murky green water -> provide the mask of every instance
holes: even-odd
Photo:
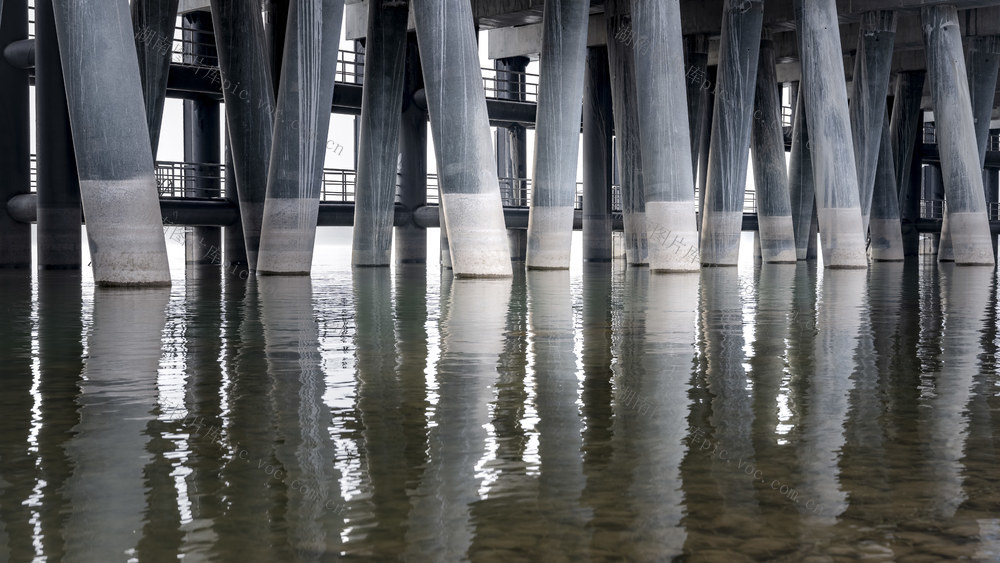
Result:
[[[708,269],[697,275],[657,275],[602,266],[571,272],[532,272],[508,281],[456,280],[425,269],[357,270],[325,265],[312,278],[241,280],[206,269],[191,271],[168,290],[97,290],[70,274],[0,275],[0,560],[99,561],[325,561],[505,561],[803,561],[1000,559],[1000,478],[994,433],[1000,430],[996,280],[991,270],[927,264],[875,264],[866,271],[823,271],[806,265]]]

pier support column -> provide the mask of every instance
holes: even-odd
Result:
[[[896,80],[890,127],[890,137],[892,141],[893,159],[899,191],[899,203],[904,252],[904,256],[919,256],[919,234],[915,225],[919,219],[920,193],[920,175],[911,173],[914,168],[919,172],[919,164],[915,164],[917,141],[922,132],[920,105],[925,78],[925,71],[899,72]]]
[[[797,260],[807,260],[811,241],[814,237],[815,187],[812,165],[812,153],[808,135],[807,118],[804,106],[804,96],[801,87],[796,98],[791,143],[791,149],[788,176],[790,200]]]
[[[274,110],[273,84],[265,48],[265,38],[260,9],[256,2],[233,2],[225,0],[211,0],[211,7],[227,121],[228,138],[232,155],[234,175],[228,178],[228,190],[238,198],[249,270],[256,270],[260,243],[260,238],[272,141]]]
[[[627,265],[648,265],[647,234],[645,216],[645,206],[637,98],[635,79],[635,35],[628,0],[608,0],[606,4],[606,18],[616,144],[617,160],[620,179],[625,251]]]
[[[862,236],[867,237],[876,172],[880,156],[879,149],[886,110],[886,99],[896,25],[896,14],[891,11],[870,11],[862,14],[851,92],[850,113],[855,160],[857,170],[862,218]]]
[[[710,67],[703,94],[705,99],[702,105],[702,123],[700,141],[698,153],[698,163],[696,185],[696,191],[698,202],[698,220],[697,224],[700,232],[702,218],[704,214],[705,195],[707,188],[707,181],[711,140],[711,134],[715,102],[714,87],[717,74],[716,67]]]
[[[406,27],[409,8],[408,3],[395,0],[369,0],[365,78],[362,101],[355,197],[352,266],[389,266],[391,261],[392,236],[399,147],[400,113],[406,56]]]
[[[982,178],[982,167],[977,159],[978,151],[969,87],[967,80],[956,8],[951,5],[922,8],[921,13],[932,102],[935,114],[935,128],[948,203],[947,207],[948,219],[955,262],[960,265],[994,265]]]
[[[7,214],[7,203],[12,197],[30,192],[30,140],[28,72],[10,65],[4,56],[0,56],[0,110],[0,176],[0,228],[0,268],[29,268],[31,264],[31,248],[30,225],[16,221]],[[28,23],[27,0],[0,0],[0,51],[12,42],[27,39]]]
[[[485,277],[509,277],[512,271],[495,163],[471,6],[466,0],[414,0],[413,7],[439,175],[440,195],[448,233],[452,265],[456,276]]]
[[[689,130],[691,142],[692,172],[693,176],[697,177],[698,166],[702,135],[702,130],[706,123],[705,114],[705,109],[708,99],[707,92],[711,86],[708,80],[708,61],[709,39],[707,34],[684,36],[684,52],[685,56],[684,73],[687,95]]]
[[[249,276],[249,265],[242,221],[238,213],[237,220],[224,228],[224,259],[227,271],[240,273],[245,272],[244,279]],[[226,126],[225,143],[225,183],[224,194],[226,201],[239,208],[239,202],[237,194],[235,169],[233,163],[231,146],[229,141],[228,126]]]
[[[399,145],[400,153],[399,187],[401,202],[411,211],[427,204],[427,116],[423,88],[423,81],[417,42],[415,38],[407,42],[403,93],[403,108],[400,121]],[[394,237],[397,264],[425,264],[427,257],[427,230],[412,222],[395,228]]]
[[[96,3],[54,2],[53,6],[64,77],[95,280],[98,285],[170,285],[170,276],[151,150],[128,4],[122,0]]]
[[[52,0],[35,0],[35,28],[36,44],[35,67],[36,141],[36,173],[38,198],[37,213],[37,264],[40,269],[80,269],[82,240],[81,231],[81,197],[71,136],[65,91],[52,8]]]
[[[156,157],[166,93],[178,5],[178,0],[133,0],[130,8],[144,101],[152,155],[155,162]]]
[[[257,270],[262,275],[308,275],[311,271],[329,125],[335,72],[345,0],[293,0],[289,8],[282,70],[276,106],[273,143],[271,150]],[[392,112],[398,126],[399,94]],[[399,141],[395,133],[386,140],[393,144]]]
[[[611,195],[613,155],[612,151],[613,111],[607,48],[603,47],[588,47],[583,106],[583,201],[582,208],[583,230],[583,261],[588,262],[609,262],[613,259],[612,238]]]
[[[850,138],[851,134],[847,95],[843,82],[844,72],[835,0],[816,0],[803,9],[800,1],[796,3],[796,11],[801,23],[802,90],[805,96],[805,111],[808,115],[809,135],[816,193],[816,201],[823,256],[826,267],[837,268],[864,268],[868,266],[863,235],[856,166]]]
[[[769,40],[761,41],[754,101],[754,117],[751,136],[754,177],[757,197],[758,235],[762,262],[767,263],[794,263],[797,259],[784,146],[784,138],[781,123],[781,103],[777,80],[773,42]]]
[[[583,91],[589,5],[578,0],[549,0],[544,4],[542,48],[540,62],[540,82],[538,92],[532,195],[527,236],[526,266],[530,269],[569,269],[576,191],[576,176],[580,139],[580,113]]]
[[[982,169],[985,163],[985,155],[989,138],[989,124],[991,119],[997,81],[998,65],[1000,61],[1000,36],[977,36],[970,38],[967,60],[967,74],[977,146],[979,150],[979,164]],[[943,219],[938,256],[938,261],[954,261],[949,217],[946,212]]]
[[[676,109],[687,106],[680,9],[679,3],[656,0],[634,0],[632,21],[636,35],[648,44],[648,50],[635,58],[636,82],[642,157],[646,224],[649,266],[652,271],[675,272],[696,271],[700,268],[691,153],[691,140],[688,117]]]
[[[871,256],[874,261],[903,261],[904,255],[898,200],[898,189],[895,174],[888,114],[884,112],[876,175],[874,180],[872,205],[869,225],[870,229],[870,242]]]
[[[722,26],[719,53],[718,80],[713,121],[707,187],[701,233],[701,260],[704,265],[737,266],[741,234],[753,105],[762,22],[763,2],[755,0],[738,1],[726,0],[723,5]]]
[[[197,197],[218,197],[221,186],[218,169],[221,158],[220,118],[220,104],[212,98],[205,98],[184,100],[184,161],[191,164],[184,172],[193,176],[186,179],[186,195]],[[217,60],[216,52],[212,39],[212,25],[211,14],[202,10],[184,14],[185,58],[190,64],[208,64]],[[185,255],[187,264],[219,264],[219,252],[222,248],[222,235],[220,227],[187,226],[185,230]]]
[[[500,181],[501,198],[505,206],[528,206],[527,191],[527,166],[526,129],[522,124],[512,123],[504,127],[498,126],[496,131],[497,171]],[[519,101],[526,101],[526,68],[530,61],[528,57],[519,56],[499,59],[494,62],[497,73],[496,94],[500,98]],[[527,229],[508,229],[507,233],[512,262],[525,262],[527,246]]]

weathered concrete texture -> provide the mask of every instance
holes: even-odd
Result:
[[[352,266],[389,266],[391,261],[391,248],[397,173],[396,169],[399,146],[400,116],[399,112],[402,102],[406,40],[406,24],[410,4],[405,0],[372,0],[369,4],[369,23],[366,47],[365,85],[363,93],[355,195]]]
[[[37,0],[35,6],[35,29],[36,45],[35,70],[36,128],[36,173],[38,198],[37,213],[37,262],[39,269],[79,269],[81,265],[82,238],[81,233],[81,197],[72,142],[64,85],[52,8],[52,0]]]
[[[440,247],[440,263],[442,269],[453,270],[453,265],[452,260],[445,211],[445,205],[443,199],[439,204],[438,213],[439,211],[440,237],[439,241]]]
[[[976,158],[978,154],[969,88],[966,77],[957,14],[954,6],[937,6],[921,9],[931,95],[935,116],[935,127],[948,203],[947,209],[955,262],[962,265],[994,265],[980,163]]]
[[[867,237],[873,190],[879,157],[879,146],[882,135],[882,124],[886,110],[886,99],[896,26],[896,14],[891,11],[873,11],[862,14],[851,92],[850,114],[862,217],[862,236]]]
[[[843,83],[844,70],[835,2],[831,0],[810,1],[807,9],[802,9],[800,0],[797,4],[796,15],[800,17],[802,70],[803,74],[802,89],[805,96],[805,111],[808,115],[809,135],[816,193],[816,201],[824,264],[831,268],[865,268],[867,264],[856,170],[853,149],[849,141],[851,134],[847,95]]]
[[[438,169],[441,195],[449,238],[452,265],[456,276],[507,277],[512,273],[486,105],[470,5],[464,0],[414,0],[413,7]]]
[[[899,192],[898,196],[904,249],[904,256],[917,256],[919,251],[919,235],[916,226],[919,215],[920,196],[919,192],[920,178],[910,172],[914,167],[914,154],[918,138],[922,133],[920,104],[925,78],[925,71],[901,72],[897,76],[894,94],[894,100],[890,122],[890,135],[892,143],[894,165]]]
[[[788,183],[788,170],[786,166],[784,142],[780,110],[781,102],[778,89],[773,42],[769,40],[761,40],[754,100],[754,108],[751,140],[754,177],[757,198],[758,232],[761,250],[761,258],[764,263],[793,263],[797,260],[794,229]]]
[[[626,262],[631,265],[648,265],[648,256],[643,175],[635,77],[635,46],[630,38],[633,34],[633,26],[627,0],[609,0],[606,4],[606,21],[609,40],[608,49],[612,91],[618,168],[620,173],[620,179]]]
[[[167,85],[178,4],[178,0],[133,0],[130,5],[132,22],[148,127],[150,143],[154,160],[156,156]]]
[[[513,123],[503,127],[496,127],[496,149],[497,173],[500,179],[501,197],[504,205],[527,206],[527,133],[523,124]],[[530,61],[528,57],[521,56],[494,60],[497,78],[495,95],[500,98],[521,101],[526,101],[526,68]],[[528,235],[526,229],[508,229],[507,233],[511,262],[522,263],[526,261]]]
[[[611,204],[612,166],[613,105],[610,83],[610,73],[606,46],[588,48],[583,105],[583,200],[582,205],[583,235],[583,261],[588,262],[610,262],[612,258],[612,227]]]
[[[526,266],[530,269],[568,269],[570,264],[571,240],[576,192],[576,176],[580,137],[580,113],[583,91],[589,5],[578,0],[550,0],[543,5],[543,40],[540,63],[531,210],[527,235]]]
[[[11,197],[30,192],[30,140],[28,71],[11,66],[5,57],[0,56],[0,105],[3,109],[0,113],[0,173],[3,177],[0,187],[0,238],[4,241],[0,245],[0,268],[29,268],[31,264],[31,248],[30,225],[17,222],[7,212],[7,202]],[[8,0],[0,8],[0,45],[6,46],[10,42],[27,39],[27,2]]]
[[[893,158],[888,114],[884,112],[878,162],[873,192],[870,223],[870,246],[872,259],[876,261],[900,261],[904,259],[904,253],[898,202],[898,193]]]
[[[701,226],[701,219],[703,215],[708,172],[711,137],[715,99],[714,91],[709,87],[705,87],[703,91],[704,101],[702,105],[702,122],[698,152],[697,185],[696,192],[698,200],[698,220],[697,224],[700,232]],[[716,77],[716,67],[710,67],[706,81],[707,86],[714,84]]]
[[[100,285],[169,285],[170,278],[149,137],[127,2],[78,3],[54,1],[53,6],[84,209],[86,217],[95,282]]]
[[[719,54],[719,64],[704,210],[701,220],[701,262],[706,265],[735,266],[738,260],[753,106],[763,9],[763,2],[754,0],[726,0],[724,4]]]
[[[264,209],[257,272],[266,275],[308,275],[311,270],[324,163],[325,159],[335,72],[343,12],[344,0],[291,0],[286,38],[267,183],[267,197]],[[392,111],[398,122],[398,99]],[[392,135],[390,142],[396,143],[399,137]]]
[[[400,120],[399,143],[400,147],[399,182],[400,202],[411,212],[427,203],[427,115],[422,96],[418,99],[415,94],[423,88],[422,73],[419,60],[419,53],[416,41],[412,40],[407,43],[406,54],[406,62],[404,70],[403,108]],[[394,233],[396,264],[425,264],[427,257],[427,231],[412,222],[396,227]]]
[[[700,267],[694,193],[694,181],[691,164],[689,122],[683,112],[676,110],[686,106],[687,102],[679,1],[675,0],[634,0],[632,21],[636,35],[644,40],[649,49],[635,58],[636,85],[641,143],[649,264],[652,271],[697,271]]]
[[[991,119],[997,81],[998,67],[1000,60],[1000,36],[980,36],[970,38],[967,59],[967,74],[977,146],[979,150],[979,168],[984,166],[989,134],[989,124]],[[943,219],[938,252],[938,261],[954,261],[954,253],[951,238],[950,217],[946,212]]]
[[[684,77],[687,93],[689,131],[691,142],[692,171],[693,176],[697,176],[699,157],[703,128],[706,124],[705,109],[708,100],[707,91],[712,87],[708,79],[708,61],[709,39],[707,35],[699,34],[684,37]]]
[[[256,269],[258,256],[271,149],[274,111],[274,95],[264,45],[264,34],[259,7],[254,2],[231,2],[223,0],[212,0],[212,13],[224,96],[230,146],[235,174],[229,186],[238,196],[248,263],[251,270]]]

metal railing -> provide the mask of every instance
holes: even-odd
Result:
[[[177,198],[225,198],[225,166],[220,164],[208,164],[162,161],[157,161],[155,165],[155,175],[160,197]]]
[[[945,200],[939,199],[921,199],[919,209],[919,217],[925,219],[942,219],[947,208]]]

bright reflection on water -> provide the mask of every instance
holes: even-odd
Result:
[[[992,270],[926,263],[875,264],[867,271],[817,271],[815,264],[705,269],[700,274],[652,275],[646,270],[594,265],[570,272],[530,272],[508,280],[456,280],[431,268],[351,269],[326,264],[311,278],[270,278],[246,281],[205,268],[179,274],[170,290],[99,290],[77,273],[0,274],[0,380],[0,561],[241,560],[636,560],[907,560],[1000,558],[1000,482],[993,431],[1000,429],[996,282]]]

